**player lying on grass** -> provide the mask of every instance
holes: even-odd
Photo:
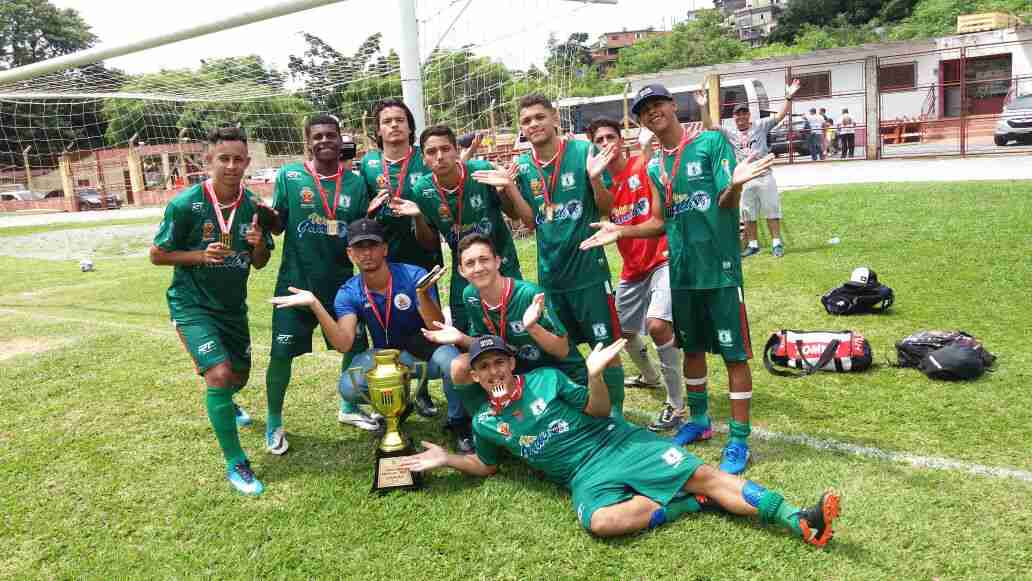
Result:
[[[514,375],[516,357],[500,336],[484,335],[474,339],[470,348],[473,377],[489,397],[472,421],[477,453],[473,455],[453,455],[431,442],[422,442],[427,451],[402,459],[403,467],[421,472],[447,466],[468,474],[487,477],[495,474],[503,449],[526,462],[551,480],[570,488],[579,521],[594,535],[609,537],[655,528],[686,513],[717,509],[744,516],[758,515],[763,522],[776,522],[815,546],[824,546],[833,535],[832,524],[839,514],[840,498],[834,491],[825,492],[814,507],[802,510],[785,501],[783,496],[756,483],[716,470],[663,437],[610,416],[611,402],[602,374],[608,363],[616,357],[627,341],[621,338],[604,348],[598,344],[587,359],[588,388],[578,385],[554,368],[540,368],[521,376]]]

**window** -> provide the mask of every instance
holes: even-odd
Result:
[[[878,79],[879,91],[889,91],[912,90],[916,89],[916,62],[888,65],[879,67],[878,72]]]
[[[800,87],[795,96],[798,99],[827,97],[831,95],[830,71],[823,71],[825,72],[809,73],[795,77],[800,81]]]

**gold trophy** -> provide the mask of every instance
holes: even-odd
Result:
[[[400,431],[400,424],[406,416],[411,393],[412,370],[399,361],[400,351],[393,349],[383,349],[374,354],[375,364],[365,375],[368,388],[367,400],[374,409],[386,418],[386,429],[376,449],[372,491],[381,493],[393,490],[418,488],[422,483],[420,474],[403,469],[399,465],[399,457],[411,455],[415,452],[409,441]],[[359,386],[358,374],[362,372],[362,368],[349,368],[348,372],[355,387]],[[427,368],[425,363],[417,362],[415,366],[421,380],[425,380]]]

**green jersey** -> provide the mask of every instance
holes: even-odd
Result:
[[[393,196],[399,190],[399,178],[403,177],[400,189],[400,198],[412,200],[414,187],[424,174],[430,174],[429,169],[425,167],[421,149],[417,146],[413,146],[408,161],[385,163],[382,152],[378,150],[370,150],[360,161],[359,172],[367,186],[367,194],[371,200],[383,190],[389,190]],[[388,256],[391,262],[413,264],[431,270],[435,265],[442,264],[442,258],[439,251],[428,251],[417,241],[414,218],[394,215],[386,203],[377,210],[374,218],[384,226],[388,244]],[[385,165],[388,173],[385,177]]]
[[[340,194],[338,198],[336,178],[322,179],[318,185],[312,172],[303,163],[295,162],[282,167],[276,176],[273,205],[279,214],[284,228],[283,254],[277,280],[276,295],[288,294],[287,287],[292,286],[312,291],[325,306],[332,306],[337,290],[353,273],[353,266],[347,254],[347,227],[349,223],[364,216],[368,205],[365,187],[360,177],[345,169],[340,176]],[[320,193],[319,184],[326,197],[325,204]]]
[[[494,169],[490,162],[473,160],[465,163],[465,178],[461,187],[450,193],[438,188],[431,173],[424,174],[413,188],[413,197],[427,221],[443,234],[452,252],[452,269],[449,298],[450,305],[461,305],[464,290],[469,282],[459,274],[457,249],[459,241],[468,234],[479,233],[490,237],[502,261],[500,272],[505,276],[521,278],[519,261],[511,233],[502,216],[501,201],[494,187],[474,181],[471,176],[474,171]],[[461,218],[460,229],[455,228]],[[462,205],[459,209],[460,198]]]
[[[543,287],[551,291],[566,291],[579,289],[610,280],[610,274],[606,256],[602,248],[581,251],[579,244],[596,232],[589,225],[601,219],[586,167],[587,156],[592,144],[583,140],[565,139],[562,146],[561,159],[543,166],[535,158],[533,150],[519,156],[517,183],[525,199],[534,211],[538,254],[538,280]],[[551,209],[545,205],[545,192],[551,200]]]
[[[522,398],[502,408],[496,416],[488,403],[483,404],[472,421],[477,456],[486,465],[498,465],[501,450],[507,450],[513,455],[524,459],[531,467],[544,473],[548,479],[567,486],[579,470],[604,446],[621,442],[636,430],[622,420],[608,417],[596,418],[582,412],[588,401],[588,388],[575,383],[556,369],[542,368],[516,377],[516,382],[522,382]]]
[[[587,377],[585,361],[563,324],[555,314],[555,309],[546,293],[546,306],[538,323],[551,333],[561,337],[565,336],[569,345],[569,353],[566,358],[560,360],[544,351],[523,326],[522,317],[536,295],[546,291],[532,283],[521,280],[513,280],[511,296],[507,304],[505,328],[501,328],[501,307],[485,309],[478,289],[472,285],[467,286],[462,296],[470,326],[469,330],[462,330],[475,337],[486,334],[500,335],[516,352],[518,374],[544,367],[558,368],[570,378],[586,383]]]
[[[742,286],[741,259],[739,245],[739,208],[719,208],[718,195],[730,186],[736,163],[735,152],[729,142],[718,131],[705,131],[684,147],[680,154],[661,152],[649,162],[648,173],[664,207],[665,228],[669,246],[671,289],[707,289]],[[666,184],[671,175],[673,179],[671,200]],[[678,167],[674,168],[676,157],[680,157]]]
[[[247,280],[250,272],[252,248],[246,242],[245,237],[256,211],[255,194],[247,190],[240,204],[236,209],[230,229],[230,247],[232,254],[216,265],[175,266],[172,282],[166,296],[173,316],[184,310],[199,309],[212,313],[237,315],[246,313]],[[205,250],[209,244],[220,241],[221,232],[216,212],[222,211],[215,207],[205,192],[204,183],[199,183],[189,187],[173,198],[165,208],[164,217],[153,242],[154,246],[168,252]],[[273,243],[269,233],[264,232],[266,248],[273,249]],[[229,221],[229,216],[223,212],[223,220]]]

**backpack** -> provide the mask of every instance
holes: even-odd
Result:
[[[849,281],[825,293],[821,298],[821,302],[828,313],[834,315],[846,315],[885,312],[894,302],[894,293],[891,288],[879,283],[875,272],[865,267],[860,267],[854,270]]]
[[[861,335],[852,331],[819,331],[809,332],[789,330],[782,330],[771,335],[764,348],[764,365],[772,374],[790,377],[801,377],[812,374],[819,370],[839,372],[862,371],[870,367],[874,358],[869,342]],[[775,365],[801,370],[797,373],[775,368]]]
[[[927,356],[950,346],[957,346],[970,351],[977,355],[981,362],[983,370],[992,366],[996,358],[993,354],[986,350],[979,341],[964,331],[945,331],[932,330],[917,332],[897,342],[896,347],[898,361],[896,365],[900,367],[916,367],[932,377],[929,371],[936,374],[948,374],[950,364],[954,361],[955,351],[947,352],[945,359],[940,352],[938,357],[926,361]],[[960,357],[966,360],[966,354]],[[943,373],[940,369],[947,369]]]
[[[976,349],[966,342],[957,341],[940,349],[930,352],[923,358],[917,368],[931,379],[950,380],[969,380],[978,378],[984,373],[986,366],[980,352],[981,346]]]

